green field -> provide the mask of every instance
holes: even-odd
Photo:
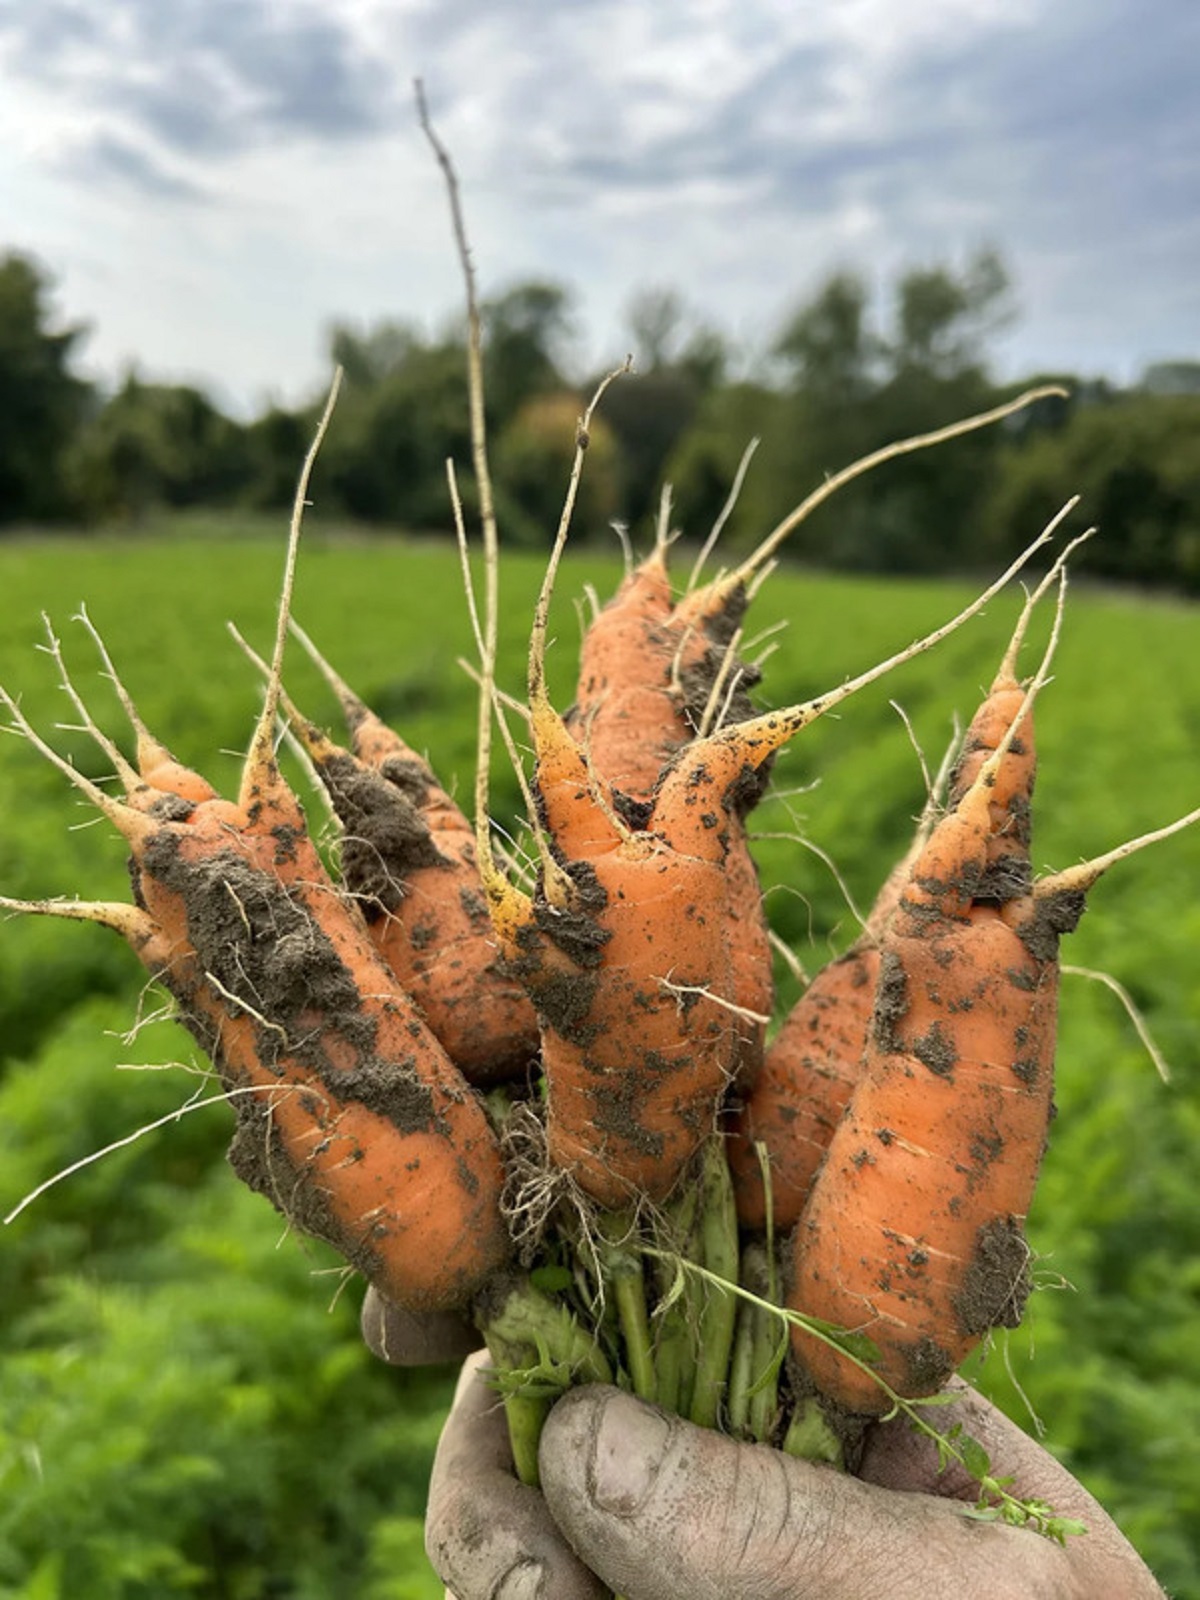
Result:
[[[221,1160],[228,1114],[214,1106],[174,1121],[55,1186],[0,1234],[0,1595],[35,1600],[173,1595],[418,1600],[441,1596],[419,1550],[424,1484],[449,1378],[397,1374],[371,1364],[356,1339],[357,1284],[342,1293],[329,1253],[282,1233],[274,1211],[239,1188]],[[1200,919],[1200,828],[1113,870],[1064,956],[1117,977],[1135,997],[1174,1071],[1164,1087],[1115,997],[1095,982],[1064,978],[1057,1118],[1030,1229],[1042,1284],[1022,1327],[975,1364],[977,1381],[1027,1424],[1040,1415],[1049,1444],[1102,1498],[1178,1600],[1200,1600]],[[0,544],[0,679],[43,730],[72,717],[43,654],[40,611],[50,611],[80,685],[104,726],[121,730],[119,708],[72,613],[84,601],[151,727],[228,793],[255,713],[259,686],[223,627],[231,617],[261,649],[268,644],[282,557],[281,536],[28,542]],[[956,713],[968,718],[999,657],[1018,605],[1014,593],[941,647],[805,732],[776,767],[776,796],[757,815],[771,920],[811,971],[852,938],[856,923],[833,873],[797,834],[833,858],[853,899],[864,909],[908,837],[925,788],[896,700],[935,767]],[[144,976],[131,954],[101,930],[29,920],[0,923],[0,1210],[56,1172],[201,1093],[191,1042],[169,1022],[151,1019],[130,1039]],[[1194,606],[1088,589],[1083,555],[1052,683],[1040,703],[1035,862],[1061,868],[1200,804],[1200,612]],[[314,521],[301,563],[295,611],[345,677],[465,792],[473,774],[474,689],[456,661],[471,645],[457,567],[445,548],[337,537]],[[763,704],[808,698],[930,628],[968,598],[969,586],[785,574],[777,574],[756,602],[750,632],[784,621],[758,697]],[[0,893],[125,897],[123,848],[50,767],[16,737],[0,739]],[[620,563],[589,556],[564,567],[549,672],[559,703],[569,701],[579,628],[572,602],[588,580],[610,593]],[[521,555],[505,565],[502,681],[516,693],[540,563]],[[300,706],[337,729],[330,693],[298,652],[286,678]],[[80,733],[53,735],[82,771],[100,777],[107,763]],[[516,814],[516,786],[497,759],[497,811]],[[175,1062],[170,1072],[115,1070]]]

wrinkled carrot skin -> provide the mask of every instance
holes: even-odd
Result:
[[[149,969],[176,996],[182,1019],[212,1058],[227,1088],[262,1090],[236,1099],[240,1125],[230,1156],[240,1175],[307,1231],[327,1239],[394,1301],[413,1311],[461,1308],[484,1279],[508,1257],[510,1244],[498,1203],[504,1177],[497,1142],[480,1104],[372,946],[356,910],[340,897],[306,831],[303,809],[271,765],[238,804],[218,797],[207,782],[161,752],[127,796],[135,901],[153,922],[152,937],[130,942]],[[205,796],[194,804],[181,791]]]
[[[239,1121],[229,1159],[239,1175],[305,1231],[329,1242],[389,1299],[415,1312],[463,1308],[490,1269],[504,1264],[508,1244],[495,1224],[499,1177],[496,1150],[485,1129],[458,1140],[453,1161],[446,1161],[447,1120],[461,1120],[462,1091],[441,1085],[430,1094],[425,1127],[413,1125],[413,1105],[405,1104],[406,1126],[402,1130],[388,1113],[386,1090],[376,1108],[345,1096],[339,1084],[314,1077],[311,1063],[289,1054],[250,1015],[239,1014],[207,983],[194,955],[157,941],[142,953],[148,967],[178,999],[181,1019],[209,1055],[227,1088],[256,1090],[235,1100]],[[348,1078],[356,1056],[333,1029],[321,1042]],[[420,1098],[413,1081],[397,1073],[392,1092],[401,1103]]]
[[[882,948],[878,993],[860,1082],[834,1135],[793,1239],[789,1303],[804,1313],[868,1335],[880,1349],[879,1373],[894,1390],[911,1397],[934,1393],[991,1327],[1017,1324],[1029,1286],[1023,1224],[1035,1186],[1050,1117],[1058,986],[1057,939],[1082,906],[1068,907],[1057,922],[1027,895],[999,907],[974,902],[974,890],[985,874],[991,826],[988,791],[973,789],[934,830],[914,869]],[[870,1377],[811,1336],[794,1329],[793,1348],[822,1393],[861,1414],[882,1413],[891,1402]]]
[[[860,1075],[879,974],[879,949],[873,945],[853,948],[818,972],[765,1053],[762,1069],[734,1119],[726,1146],[741,1225],[760,1230],[767,1222],[766,1195],[755,1143],[765,1144],[770,1165],[773,1224],[782,1231],[791,1228],[801,1215],[815,1176]]]
[[[507,951],[540,1013],[547,1098],[547,1141],[551,1164],[570,1172],[583,1191],[604,1205],[623,1206],[640,1197],[663,1200],[715,1122],[716,1109],[732,1070],[737,1041],[735,1020],[728,1008],[731,983],[724,904],[724,845],[715,812],[708,827],[689,815],[692,792],[676,795],[677,780],[667,778],[651,829],[624,839],[594,797],[582,752],[559,720],[551,712],[537,719],[539,758],[534,780],[544,823],[575,887],[573,907],[551,905],[543,891],[533,903],[531,917]],[[679,817],[679,849],[667,818]]]
[[[695,736],[701,708],[694,703],[695,684],[712,679],[712,657],[721,651],[745,605],[744,592],[699,590],[673,605],[668,571],[661,552],[657,550],[630,573],[584,634],[575,704],[564,720],[586,752],[593,771],[613,787],[615,804],[637,825],[647,826],[656,791],[668,767]],[[741,818],[726,827],[726,883],[735,1004],[745,1013],[769,1016],[774,998],[770,941],[758,875]],[[746,1014],[735,1020],[742,1040],[735,1069],[740,1081],[751,1082],[761,1063],[765,1027]],[[746,797],[745,811],[759,797],[757,789]]]
[[[472,826],[422,758],[358,702],[346,711],[352,727],[353,754],[344,750],[310,724],[295,727],[324,784],[344,832],[341,863],[344,889],[358,900],[371,941],[405,991],[418,1004],[429,1027],[470,1083],[486,1086],[526,1074],[539,1049],[536,1016],[526,994],[500,961],[480,881]]]

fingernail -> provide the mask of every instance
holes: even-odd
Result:
[[[493,1600],[542,1600],[543,1592],[544,1569],[539,1561],[525,1560],[512,1568],[493,1592]]]
[[[669,1423],[660,1415],[643,1404],[618,1394],[606,1402],[595,1437],[592,1465],[592,1497],[598,1508],[621,1518],[631,1517],[638,1511],[654,1485],[671,1432]]]

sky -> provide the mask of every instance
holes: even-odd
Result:
[[[462,297],[440,177],[416,123],[411,80],[424,79],[435,122],[459,170],[482,294],[528,278],[563,280],[576,293],[578,369],[618,362],[630,343],[622,312],[637,288],[671,286],[751,357],[766,351],[783,318],[837,269],[861,271],[885,311],[889,287],[906,267],[964,262],[981,244],[997,245],[1013,274],[1019,318],[995,349],[1002,377],[1052,370],[1131,381],[1152,360],[1200,358],[1200,4],[1190,0],[804,0],[437,0],[0,0],[0,248],[34,253],[53,274],[60,319],[90,324],[85,364],[111,382],[132,361],[147,377],[201,383],[239,412],[311,396],[328,378],[328,324],[404,317],[431,331],[457,311]]]

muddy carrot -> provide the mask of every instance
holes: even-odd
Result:
[[[534,782],[543,871],[535,897],[520,894],[488,863],[481,834],[481,864],[501,944],[528,988],[542,1021],[549,1157],[595,1199],[617,1206],[639,1195],[662,1200],[709,1129],[736,1059],[738,1010],[728,943],[727,841],[739,794],[773,753],[809,722],[914,653],[931,647],[993,595],[1014,568],[948,625],[821,699],[720,730],[687,745],[661,779],[646,826],[634,829],[617,813],[610,786],[593,769],[549,701],[544,664],[546,621],[562,533],[560,528],[530,635],[529,700],[536,759]]]
[[[789,1304],[808,1315],[867,1336],[879,1351],[875,1371],[896,1392],[912,1397],[933,1393],[992,1327],[1017,1325],[1030,1287],[1029,1252],[1023,1230],[1047,1136],[1051,1105],[1060,937],[1079,921],[1087,888],[1115,860],[1198,819],[1200,812],[997,904],[988,877],[988,843],[998,827],[990,796],[1015,745],[1031,738],[1027,710],[1045,675],[1049,654],[1004,735],[954,808],[933,832],[913,872],[882,947],[881,974],[863,1071],[794,1235]],[[808,1333],[794,1332],[793,1347],[821,1392],[856,1413],[884,1412],[891,1400],[866,1371]],[[1019,770],[1029,770],[1020,748],[1013,758]]]
[[[419,1006],[429,1027],[470,1083],[485,1085],[509,1080],[526,1072],[539,1049],[536,1018],[526,994],[499,958],[478,872],[472,826],[425,761],[350,691],[299,628],[292,628],[334,688],[351,730],[353,750],[340,747],[284,697],[292,729],[323,784],[343,831],[340,855],[342,887],[360,906],[370,939],[403,988]]]
[[[118,928],[179,1001],[182,1018],[214,1056],[233,1087],[251,1085],[260,1093],[238,1097],[240,1130],[232,1155],[241,1174],[302,1226],[329,1236],[392,1299],[415,1310],[459,1306],[508,1254],[509,1242],[499,1208],[502,1173],[497,1141],[479,1103],[367,939],[361,920],[332,885],[304,829],[303,812],[280,776],[272,748],[279,669],[305,488],[314,445],[297,494],[272,679],[243,771],[239,801],[183,799],[176,776],[164,807],[145,803],[151,788],[126,762],[117,766],[128,796],[118,801],[74,769],[37,734],[11,697],[1,691],[15,726],[82,791],[121,833],[132,852],[137,907],[83,909],[78,902],[5,903],[9,907],[85,918]]]
[[[780,1228],[790,1228],[799,1218],[815,1175],[862,1071],[880,971],[880,946],[912,872],[937,821],[944,764],[908,850],[885,882],[858,939],[846,952],[821,970],[787,1017],[766,1054],[763,1067],[732,1124],[729,1151],[741,1221],[748,1227],[762,1228],[765,1214],[764,1181],[754,1145],[763,1142],[770,1158],[775,1218]],[[989,790],[992,826],[987,842],[988,880],[976,890],[976,900],[1012,898],[1029,888],[1029,802],[1037,767],[1031,715],[1019,735],[1013,734],[1004,763],[992,777]],[[1072,540],[1027,599],[991,688],[974,717],[949,781],[951,810],[978,774],[985,758],[994,752],[1023,705],[1024,691],[1016,680],[1016,662],[1034,609],[1079,545],[1092,535],[1092,529]]]

